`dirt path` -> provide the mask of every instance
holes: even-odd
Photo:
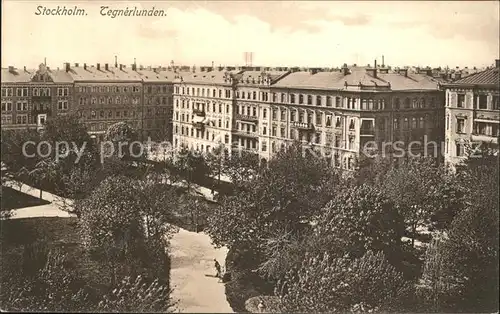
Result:
[[[180,312],[201,313],[234,313],[226,299],[224,283],[218,282],[218,279],[210,276],[215,275],[215,271],[213,259],[216,258],[223,267],[224,265],[227,250],[223,249],[216,249],[211,245],[209,236],[203,233],[190,232],[181,228],[179,233],[175,234],[171,241],[171,254],[172,258],[171,275],[171,285],[174,290],[172,299],[180,301],[178,305]]]

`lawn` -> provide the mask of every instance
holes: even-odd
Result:
[[[43,200],[33,196],[29,195],[5,186],[2,186],[1,197],[1,210],[9,210],[28,207],[43,205],[49,204],[50,202]]]

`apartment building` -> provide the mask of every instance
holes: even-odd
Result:
[[[70,111],[73,101],[73,84],[71,76],[62,70],[53,70],[45,66],[45,64],[40,64],[38,70],[18,69],[12,66],[6,68],[2,68],[1,95],[1,115],[2,129],[33,128],[41,128],[47,119],[53,115],[64,114]]]
[[[235,94],[236,102],[233,122],[232,139],[233,145],[252,152],[259,153],[260,157],[266,159],[270,158],[269,150],[266,146],[271,136],[276,136],[276,131],[271,124],[271,102],[273,101],[270,89],[273,84],[290,72],[284,71],[272,71],[268,68],[262,69],[258,67],[249,71],[245,71],[241,73],[235,86]]]
[[[376,64],[372,67],[344,66],[338,70],[330,70],[314,69],[292,73],[280,80],[271,87],[273,102],[271,107],[272,133],[269,144],[271,155],[288,141],[298,140],[329,159],[332,165],[346,169],[353,169],[361,152],[370,155],[383,152],[391,156],[396,156],[423,153],[425,149],[424,135],[428,136],[427,141],[435,141],[439,152],[440,134],[440,120],[443,115],[442,96],[438,82],[430,75],[418,73],[408,73],[408,69],[393,71],[384,66],[378,68]]]
[[[344,65],[341,69],[280,69],[244,68],[237,72],[204,70],[175,84],[174,101],[174,146],[184,145],[205,151],[214,146],[218,141],[258,153],[262,159],[269,159],[282,147],[297,140],[312,150],[328,158],[333,165],[347,169],[354,169],[357,158],[369,148],[372,155],[374,150],[398,157],[427,153],[434,155],[439,155],[444,135],[444,97],[439,85],[440,81],[429,71],[412,72],[407,69],[392,70],[384,66],[368,66],[364,67]],[[222,104],[218,110],[217,103]]]
[[[142,114],[143,118],[141,122],[144,130],[144,137],[149,137],[155,141],[172,141],[172,131],[173,99],[173,83],[176,77],[180,77],[180,74],[173,71],[169,71],[159,68],[154,69],[148,68],[149,69],[139,68],[138,70],[136,65],[132,65],[132,69],[137,71],[141,78],[143,83],[143,107]]]
[[[195,68],[192,74],[177,78],[174,87],[173,145],[178,148],[184,146],[203,151],[208,151],[217,145],[223,143],[229,150],[232,142],[232,132],[233,110],[236,101],[234,87],[242,71],[220,68],[216,70],[210,67],[201,67],[198,72]]]
[[[36,127],[41,128],[47,119],[54,115],[75,112],[88,127],[89,132],[94,139],[100,140],[109,126],[117,122],[125,121],[138,130],[144,140],[150,137],[154,140],[172,140],[171,119],[173,112],[173,80],[186,72],[165,68],[138,67],[135,63],[128,67],[122,64],[99,64],[94,65],[65,63],[62,69],[52,70],[41,63],[38,70],[21,70],[10,67],[2,70],[2,128],[17,128]]]
[[[500,112],[499,93],[500,83],[499,76],[500,60],[496,60],[496,66],[474,74],[459,80],[443,85],[446,97],[445,144],[445,162],[451,166],[455,165],[465,158],[468,153],[467,148],[473,146],[479,145],[483,148],[490,148],[498,150],[498,138],[500,135]]]

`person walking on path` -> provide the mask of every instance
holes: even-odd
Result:
[[[216,272],[216,276],[217,278],[221,278],[221,267],[218,261],[214,258]]]

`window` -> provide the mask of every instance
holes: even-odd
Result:
[[[340,128],[341,126],[341,117],[337,116],[336,119],[336,124],[335,126],[336,128]]]
[[[263,136],[264,135],[266,135],[267,131],[267,129],[264,125],[262,131]]]
[[[262,143],[262,151],[267,151],[267,143],[268,142],[264,141]]]
[[[456,132],[459,133],[465,133],[465,119],[459,118],[457,118],[457,125]]]
[[[323,113],[319,112],[317,112],[316,115],[316,124],[319,126],[323,125],[322,124]]]
[[[285,109],[281,109],[280,111],[281,117],[281,121],[285,121],[286,119],[286,111]]]
[[[464,108],[465,106],[465,95],[463,94],[458,94],[458,98],[457,105],[458,108]]]
[[[59,100],[58,103],[58,110],[68,110],[68,101],[64,100]]]
[[[281,102],[285,103],[286,101],[286,94],[285,93],[281,93],[280,98]]]
[[[277,120],[277,111],[279,110],[275,109],[272,109],[272,120],[275,121]]]
[[[487,109],[487,95],[479,95],[478,100],[478,109]]]
[[[410,108],[410,100],[409,98],[405,98],[404,102],[404,106],[406,109]]]
[[[424,117],[419,117],[419,126],[417,126],[421,129],[425,128],[424,127]]]
[[[277,136],[276,132],[277,134],[277,129],[274,125],[272,128],[272,134],[270,135],[275,136]]]
[[[299,94],[299,104],[303,104],[304,102],[304,96],[301,94]]]
[[[394,108],[397,110],[401,109],[400,108],[400,100],[399,98],[395,98],[394,103]]]
[[[354,130],[355,128],[355,123],[354,119],[351,119],[350,122],[349,128],[350,130]]]
[[[255,100],[257,99],[257,95],[256,91],[253,91],[253,95],[252,99]]]
[[[307,103],[308,105],[312,105],[312,96],[311,95],[307,95]]]
[[[412,117],[412,122],[411,127],[412,129],[416,129],[417,127],[417,119],[414,117]]]
[[[396,117],[393,121],[393,127],[395,130],[399,129],[399,119],[397,118]]]
[[[295,94],[291,94],[290,97],[290,103],[295,103]]]
[[[403,123],[403,127],[405,130],[409,129],[409,119],[406,117],[405,116]]]
[[[93,109],[91,112],[91,118],[96,118],[96,113]]]
[[[28,105],[26,101],[18,101],[16,104],[16,111],[27,111],[28,109]]]
[[[290,114],[291,115],[290,119],[293,123],[295,121],[296,115],[296,111],[294,110],[292,110]]]
[[[16,117],[16,123],[19,124],[27,124],[27,114],[18,114]]]
[[[329,127],[332,125],[332,115],[328,114],[326,116],[326,126]]]
[[[3,112],[8,111],[12,111],[12,102],[2,102],[1,105],[1,111]]]
[[[322,97],[320,96],[316,96],[316,104],[317,106],[321,106],[322,104]]]
[[[413,98],[412,101],[412,108],[414,109],[418,108],[418,102],[417,98]]]
[[[305,112],[301,111],[299,113],[299,120],[297,121],[301,122],[304,122],[304,113]]]
[[[263,109],[263,118],[266,119],[267,117],[267,109]]]
[[[500,109],[499,96],[495,95],[496,96],[492,96],[492,107],[495,111],[496,110]]]
[[[342,107],[342,98],[338,96],[335,98],[336,102],[336,107],[338,108]]]
[[[445,126],[446,124],[446,130],[449,130],[450,122],[450,118],[449,113],[446,117]]]
[[[286,138],[286,132],[284,127],[281,127],[280,130],[280,136]]]
[[[457,157],[461,157],[465,155],[465,148],[463,143],[456,143],[456,155]]]

